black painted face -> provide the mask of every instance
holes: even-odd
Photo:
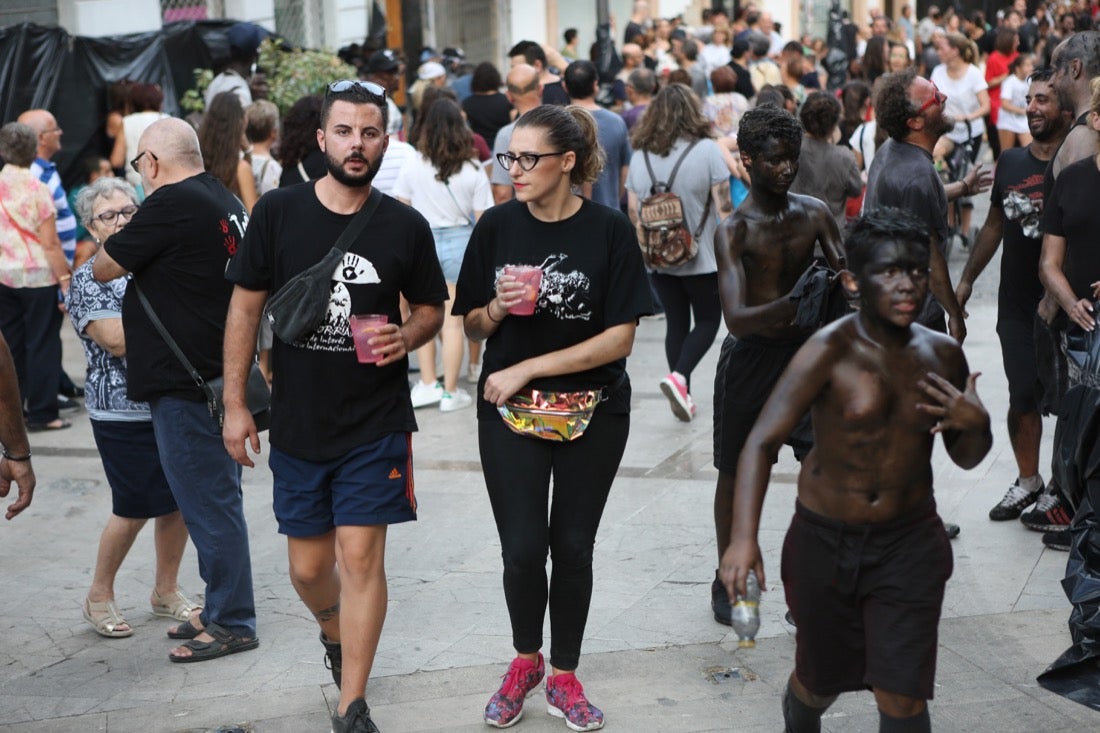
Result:
[[[762,149],[754,158],[743,154],[742,160],[753,175],[753,184],[775,193],[786,193],[798,171],[800,146],[769,137]]]
[[[906,328],[914,322],[919,314],[929,286],[929,250],[916,243],[896,240],[886,240],[875,246],[873,253],[857,275],[863,311],[872,319],[895,327]]]

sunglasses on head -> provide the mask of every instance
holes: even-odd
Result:
[[[362,89],[371,95],[382,98],[386,98],[386,92],[385,88],[374,82],[359,80],[341,80],[332,82],[327,86],[327,94],[338,94],[345,93],[357,87]]]

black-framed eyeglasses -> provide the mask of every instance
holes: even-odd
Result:
[[[130,164],[134,171],[140,174],[138,164],[142,157],[147,154],[155,161],[159,161],[157,156],[149,150],[141,151],[130,163]]]
[[[114,224],[120,215],[127,220],[131,219],[138,209],[137,205],[129,205],[117,210],[109,210],[96,215],[95,218],[102,223],[108,225]]]
[[[548,157],[561,156],[567,151],[554,152],[537,154],[535,153],[522,153],[518,155],[514,155],[510,153],[498,153],[496,157],[497,162],[506,170],[510,170],[513,164],[518,162],[520,169],[524,171],[529,171],[533,169],[542,158]]]
[[[347,92],[356,87],[361,88],[369,94],[377,97],[386,98],[386,89],[382,86],[374,82],[361,80],[339,80],[333,82],[328,85],[327,90],[327,94],[338,94]]]

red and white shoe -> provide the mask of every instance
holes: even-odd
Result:
[[[682,376],[676,372],[671,372],[660,381],[660,389],[668,399],[673,413],[680,421],[691,422],[696,412],[695,404],[688,392],[686,382]]]

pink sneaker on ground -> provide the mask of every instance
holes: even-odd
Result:
[[[604,717],[602,712],[587,700],[581,684],[573,673],[563,673],[546,677],[545,689],[547,701],[547,711],[550,715],[564,719],[568,728],[574,731],[588,731],[600,729],[604,726]]]
[[[668,399],[672,410],[675,416],[682,421],[689,422],[693,419],[696,410],[695,405],[689,393],[684,378],[676,372],[671,372],[660,381],[660,389]]]
[[[543,655],[539,653],[537,663],[518,657],[512,661],[506,674],[501,677],[503,681],[499,689],[491,698],[485,710],[484,717],[485,723],[493,727],[502,728],[510,727],[521,719],[525,699],[545,677],[545,667]]]

